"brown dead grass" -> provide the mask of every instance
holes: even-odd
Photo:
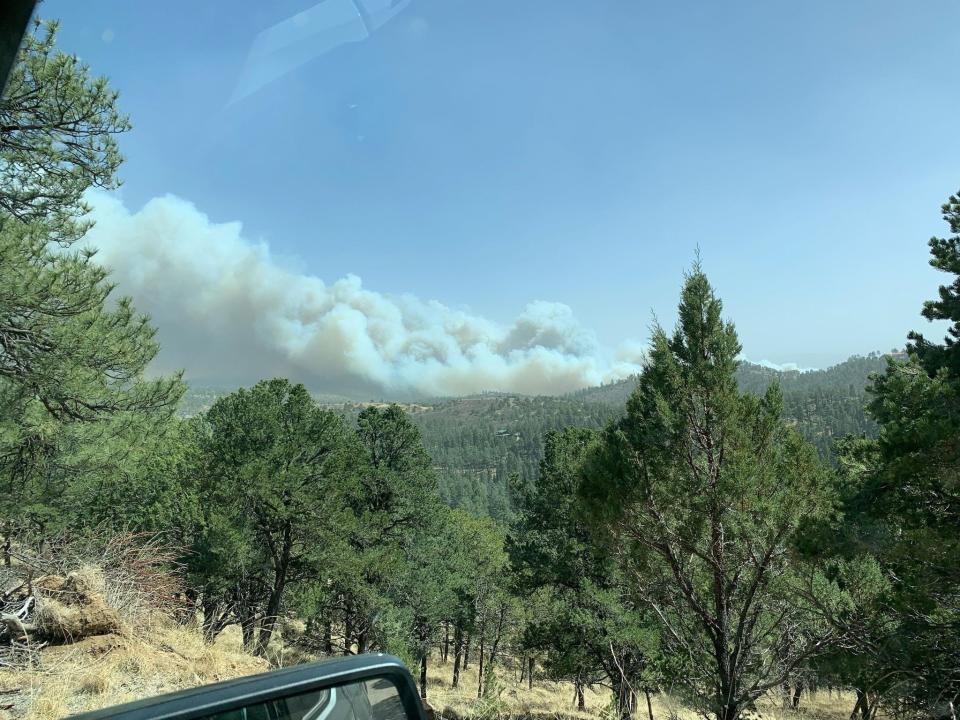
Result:
[[[0,692],[16,688],[20,691],[3,695],[5,703],[13,703],[9,716],[31,720],[53,720],[69,714],[92,710],[178,690],[269,670],[270,666],[290,665],[314,658],[299,655],[279,642],[271,645],[268,661],[244,653],[238,627],[228,627],[211,646],[204,643],[199,629],[160,619],[135,634],[94,636],[73,644],[46,648],[41,654],[42,668],[25,671],[0,670]],[[532,691],[519,681],[519,670],[501,664],[496,670],[500,692],[496,703],[477,701],[477,667],[474,663],[462,674],[459,688],[451,688],[452,662],[442,663],[435,656],[428,673],[428,702],[439,714],[459,718],[490,717],[493,710],[500,719],[585,720],[609,716],[611,692],[599,686],[585,690],[586,712],[576,711],[573,684],[535,679]],[[847,720],[854,703],[852,694],[820,692],[803,696],[799,711],[785,710],[774,696],[757,703],[762,720]],[[667,693],[652,697],[654,720],[700,720],[697,714],[682,706]],[[645,704],[641,697],[637,720],[648,720]]]
[[[74,644],[47,648],[41,654],[41,668],[32,670],[0,671],[0,690],[19,688],[19,692],[5,695],[4,700],[14,704],[10,714],[30,720],[52,720],[68,714],[92,710],[186,688],[269,670],[267,661],[243,653],[238,629],[229,628],[213,645],[205,645],[198,630],[165,621],[141,630],[137,635],[113,635],[92,637]]]
[[[805,693],[802,697],[800,707],[797,711],[783,708],[778,698],[771,695],[758,703],[758,707],[765,720],[848,720],[856,699],[854,693],[849,691],[832,691],[822,690],[815,693]]]
[[[612,698],[609,689],[599,686],[585,689],[585,712],[576,711],[573,683],[548,681],[535,677],[533,689],[528,691],[526,682],[519,683],[519,670],[501,665],[496,670],[498,682],[502,689],[496,707],[501,718],[531,718],[537,720],[588,719],[608,716]],[[435,656],[432,666],[428,666],[428,702],[439,714],[464,718],[474,717],[490,709],[491,703],[485,704],[477,700],[477,667],[473,664],[461,676],[458,689],[452,688],[452,662],[443,663]],[[854,701],[853,693],[821,691],[813,694],[804,694],[799,711],[784,709],[778,698],[770,697],[758,702],[758,710],[763,720],[848,720]],[[659,693],[651,697],[654,720],[702,720],[701,716],[681,704],[667,693]],[[648,720],[645,698],[640,697],[637,720]]]
[[[505,717],[597,718],[609,702],[609,692],[602,688],[589,688],[585,691],[586,713],[576,712],[573,697],[574,688],[571,683],[553,682],[536,679],[532,690],[528,690],[526,682],[519,683],[519,671],[500,665],[496,670],[497,681],[502,688],[497,705]],[[476,664],[472,663],[466,671],[461,673],[458,688],[452,688],[452,661],[443,664],[435,655],[432,665],[428,665],[428,703],[441,714],[462,717],[475,716],[485,706],[477,698],[478,681]]]
[[[243,651],[239,627],[229,626],[212,645],[206,645],[198,628],[180,625],[163,616],[156,616],[133,632],[90,637],[75,643],[45,648],[41,654],[41,667],[30,670],[0,670],[0,692],[18,689],[3,695],[4,704],[12,704],[8,716],[30,720],[47,720],[241,676],[315,659],[284,645],[278,634],[265,659],[256,658]],[[460,718],[554,720],[585,720],[609,716],[611,694],[599,685],[585,690],[586,712],[576,711],[573,684],[535,679],[532,691],[519,681],[519,671],[504,664],[496,668],[499,691],[496,702],[477,700],[477,667],[474,663],[462,674],[459,688],[451,687],[452,662],[442,663],[436,655],[432,660],[428,676],[428,702],[441,715]],[[854,701],[849,693],[804,694],[799,711],[785,710],[774,696],[758,704],[762,720],[847,720]],[[654,720],[699,720],[699,716],[682,706],[667,693],[652,697]],[[648,720],[645,703],[641,697],[637,720]],[[296,637],[299,627],[285,628],[289,637]]]

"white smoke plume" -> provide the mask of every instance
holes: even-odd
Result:
[[[191,203],[173,196],[156,197],[138,211],[130,212],[117,197],[100,192],[91,196],[95,225],[84,242],[97,250],[97,260],[110,269],[119,293],[133,297],[136,307],[152,316],[162,348],[155,370],[186,369],[188,378],[238,384],[280,374],[308,385],[311,389],[353,396],[445,396],[494,391],[555,395],[638,373],[643,358],[636,344],[627,344],[614,353],[604,353],[592,333],[579,324],[568,306],[554,302],[532,301],[509,326],[409,295],[390,296],[363,288],[360,278],[350,274],[328,285],[319,277],[290,269],[272,257],[268,246],[245,239],[240,222],[213,223]]]
[[[764,359],[758,361],[754,361],[742,354],[739,359],[743,362],[760,366],[783,373],[790,372],[796,372],[803,373],[816,371],[816,368],[805,367],[793,362],[777,363]]]

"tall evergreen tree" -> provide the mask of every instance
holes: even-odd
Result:
[[[943,207],[943,216],[954,235],[929,240],[932,266],[953,276],[952,283],[939,287],[938,298],[924,303],[922,314],[927,320],[948,321],[947,335],[942,343],[931,342],[918,332],[909,333],[908,362],[889,361],[885,373],[873,378],[869,411],[880,427],[878,437],[857,453],[846,452],[846,461],[863,458],[859,492],[853,495],[846,511],[867,529],[857,538],[875,554],[893,585],[882,610],[898,617],[898,631],[885,636],[897,645],[877,660],[876,675],[890,674],[898,681],[887,689],[898,701],[923,714],[940,704],[960,699],[960,547],[960,376],[960,195],[953,195]]]
[[[122,160],[115,136],[131,128],[129,121],[116,107],[118,93],[110,88],[105,78],[92,78],[89,68],[74,56],[63,53],[56,46],[57,22],[36,20],[25,37],[0,104],[0,212],[29,225],[42,224],[47,227],[47,240],[67,245],[81,237],[90,224],[84,218],[89,208],[82,195],[91,187],[113,188],[118,185],[116,172]]]
[[[526,630],[525,641],[529,650],[544,652],[546,669],[555,679],[573,681],[580,701],[584,686],[605,679],[613,689],[618,710],[623,717],[631,713],[635,703],[634,690],[651,689],[657,663],[658,634],[644,608],[638,607],[610,549],[598,542],[585,517],[578,493],[583,462],[600,433],[578,427],[546,434],[544,455],[535,484],[518,498],[518,516],[511,533],[509,547],[519,590],[525,597],[544,590],[549,610],[532,619]]]
[[[343,529],[351,526],[352,516],[344,501],[355,469],[358,446],[337,414],[317,407],[304,387],[277,378],[219,399],[205,416],[205,431],[200,441],[201,452],[197,493],[206,517],[191,560],[213,612],[213,600],[233,604],[249,643],[253,641],[255,622],[260,623],[254,649],[264,655],[277,621],[285,607],[289,587],[305,580],[322,581],[335,563]],[[217,598],[215,584],[225,574],[228,598]],[[223,558],[222,546],[235,548],[235,558]],[[226,563],[216,570],[214,561]]]
[[[660,620],[666,648],[687,660],[682,681],[696,706],[722,720],[736,720],[747,706],[771,688],[779,687],[797,665],[829,646],[832,629],[819,622],[816,608],[803,597],[822,586],[813,570],[797,565],[790,546],[801,523],[824,517],[830,508],[827,477],[812,448],[780,422],[781,398],[775,385],[759,398],[739,393],[735,376],[740,348],[734,326],[721,318],[722,306],[698,265],[686,279],[679,308],[679,323],[672,338],[660,326],[655,327],[649,360],[630,399],[624,419],[610,426],[585,467],[581,493],[599,525],[610,532],[637,593]]]
[[[147,318],[137,313],[128,299],[115,297],[106,271],[96,264],[92,252],[70,247],[88,227],[83,193],[91,187],[115,187],[120,158],[114,136],[129,126],[116,107],[117,96],[104,79],[93,79],[85,65],[55,48],[56,25],[37,23],[26,37],[0,105],[0,423],[0,476],[3,480],[2,511],[7,536],[29,526],[40,532],[84,515],[81,509],[65,504],[79,501],[77,482],[84,486],[87,499],[100,483],[100,499],[114,495],[146,457],[136,438],[161,436],[184,388],[177,377],[147,381],[144,371],[159,349]]]
[[[366,652],[372,647],[385,648],[388,644],[387,627],[380,621],[395,609],[391,592],[408,566],[403,558],[429,545],[418,540],[433,523],[440,509],[440,501],[429,455],[424,450],[419,431],[399,405],[384,407],[370,406],[359,414],[356,427],[358,476],[343,501],[357,521],[341,530],[340,536],[350,551],[332,579],[329,610],[325,623],[334,615],[343,629],[343,653]]]
[[[942,207],[942,214],[953,235],[945,238],[934,237],[930,239],[929,244],[931,256],[930,265],[938,270],[955,276],[952,284],[940,286],[937,299],[924,302],[921,315],[929,321],[942,320],[951,323],[942,344],[927,340],[922,333],[915,331],[909,333],[908,353],[916,357],[930,375],[935,375],[942,369],[947,369],[952,377],[960,377],[960,290],[960,193],[951,196]]]

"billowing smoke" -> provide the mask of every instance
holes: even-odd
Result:
[[[132,296],[138,309],[151,315],[163,347],[155,369],[163,372],[184,367],[190,379],[228,383],[247,382],[279,374],[303,382],[315,390],[354,396],[446,396],[493,390],[534,394],[556,394],[630,375],[640,369],[641,355],[635,343],[609,355],[600,348],[593,334],[578,324],[569,306],[552,302],[532,302],[507,326],[410,295],[390,296],[363,288],[360,278],[350,274],[328,285],[318,277],[291,269],[271,256],[269,246],[244,239],[240,223],[213,223],[191,203],[171,195],[153,199],[137,212],[130,212],[117,197],[102,193],[91,196],[95,226],[85,241],[98,250],[98,261],[111,269],[120,293]]]
[[[802,373],[814,371],[816,369],[800,366],[799,364],[791,362],[781,363],[777,363],[764,359],[758,361],[754,361],[742,354],[739,359],[744,362],[761,366],[779,372],[800,372]]]

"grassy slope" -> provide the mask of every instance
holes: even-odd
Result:
[[[476,700],[477,688],[476,666],[472,665],[461,677],[458,689],[451,688],[452,660],[444,665],[437,657],[428,672],[428,701],[433,708],[452,717],[474,717],[488,714],[480,711],[497,709],[501,718],[559,719],[564,718],[595,718],[607,716],[612,696],[606,688],[596,686],[585,690],[586,712],[577,712],[575,708],[573,684],[564,682],[552,682],[537,678],[531,691],[525,683],[520,683],[518,669],[502,665],[497,668],[498,683],[502,688],[498,701],[487,704]],[[852,693],[841,692],[804,694],[799,711],[784,710],[777,698],[763,699],[757,706],[764,720],[847,720],[855,699]],[[661,693],[652,696],[652,709],[655,720],[702,720],[702,716],[682,706],[670,695]],[[641,700],[636,719],[647,720],[645,701]]]
[[[28,720],[52,720],[71,714],[96,709],[178,690],[269,670],[268,662],[242,652],[238,631],[225,633],[214,645],[205,645],[199,631],[163,620],[130,634],[90,637],[73,644],[45,648],[42,652],[40,668],[28,670],[0,669],[0,698],[11,716]]]
[[[267,670],[268,662],[242,652],[238,628],[228,628],[212,647],[205,645],[198,630],[162,621],[133,635],[92,637],[74,644],[45,649],[41,669],[0,672],[0,699],[11,715],[26,720],[52,720],[63,716]],[[612,697],[607,689],[597,686],[585,691],[586,712],[576,712],[573,701],[573,685],[536,678],[532,691],[519,681],[517,669],[501,663],[496,670],[500,691],[495,702],[477,700],[476,664],[472,664],[462,675],[459,688],[451,687],[452,661],[445,664],[434,658],[428,677],[428,702],[441,716],[461,718],[491,718],[585,719],[605,716]],[[763,718],[771,720],[846,720],[854,699],[849,693],[805,695],[799,712],[783,711],[775,698],[758,704]],[[654,720],[697,720],[698,716],[665,693],[652,697]],[[293,651],[284,653],[278,643],[272,652],[274,666],[310,659]],[[638,720],[646,720],[645,706],[641,703]]]

